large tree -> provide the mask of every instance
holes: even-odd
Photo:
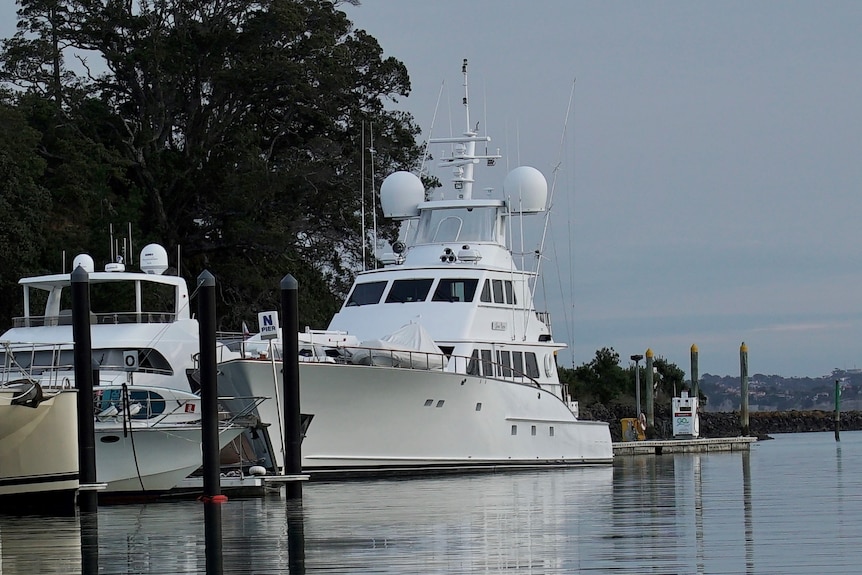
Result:
[[[374,126],[375,174],[413,167],[420,153],[415,141],[418,130],[409,116],[386,109],[386,100],[408,95],[410,84],[405,66],[393,58],[384,58],[377,40],[354,27],[336,3],[323,0],[138,0],[41,0],[20,2],[32,20],[39,7],[53,25],[41,27],[60,37],[46,45],[78,50],[88,58],[83,77],[60,73],[59,82],[69,90],[50,88],[57,74],[33,74],[29,90],[43,95],[65,94],[52,100],[89,144],[82,149],[105,150],[98,159],[108,161],[111,169],[100,169],[100,213],[123,225],[122,215],[129,215],[139,241],[159,241],[172,253],[182,247],[182,273],[192,280],[203,268],[215,273],[225,305],[219,307],[223,328],[238,328],[240,321],[277,304],[279,279],[290,272],[300,280],[301,322],[318,328],[325,324],[361,262],[362,245],[368,237],[360,228],[362,197],[362,165],[372,157],[361,146],[363,126]],[[11,65],[22,60],[27,43],[21,38],[2,55],[8,79]],[[52,70],[51,49],[33,43],[33,63],[42,58],[44,72]],[[378,231],[386,238],[395,232],[392,223]],[[16,84],[28,88],[22,74],[18,74]]]

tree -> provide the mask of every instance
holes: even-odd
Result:
[[[63,93],[63,97],[52,101],[66,128],[56,133],[43,126],[44,158],[56,158],[49,170],[51,193],[68,197],[83,227],[130,222],[139,242],[158,241],[172,254],[182,247],[181,273],[191,280],[205,268],[216,276],[223,305],[219,306],[221,328],[237,328],[241,320],[277,305],[279,280],[289,271],[300,281],[300,322],[321,328],[344,295],[361,260],[366,234],[360,228],[361,189],[376,188],[362,181],[362,126],[374,126],[374,174],[414,168],[421,154],[415,140],[419,131],[409,115],[385,109],[385,101],[407,95],[411,86],[404,64],[383,56],[377,40],[352,25],[336,3],[319,0],[163,0],[155,2],[116,0],[42,0],[22,3],[53,25],[27,25],[42,43],[20,41],[0,56],[7,71],[24,70],[16,62],[38,62],[38,74],[17,74],[16,81],[31,97]],[[91,66],[85,79],[61,73],[59,77],[45,73],[69,49],[81,50],[104,63],[104,73]],[[74,167],[74,174],[94,174],[89,180],[64,188],[55,176]],[[395,237],[395,223],[383,224],[377,234],[385,238]]]
[[[577,398],[593,398],[601,403],[608,403],[627,391],[630,380],[629,374],[619,366],[619,354],[612,348],[603,348],[597,351],[594,359],[570,372],[564,368],[561,368],[561,381],[569,384],[570,395]],[[630,389],[634,389],[633,382]]]

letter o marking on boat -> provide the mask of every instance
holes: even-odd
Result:
[[[123,354],[124,369],[127,371],[133,371],[137,370],[138,366],[138,355],[137,351],[134,350],[130,351],[124,351]]]

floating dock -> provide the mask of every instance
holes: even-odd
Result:
[[[617,442],[612,443],[615,456],[634,455],[659,455],[667,453],[693,453],[717,451],[742,451],[749,450],[752,443],[757,441],[757,437],[743,436],[728,438],[688,438],[653,440]]]
[[[258,476],[254,475],[234,476],[221,476],[220,481],[220,489],[223,494],[235,497],[249,497],[262,496],[269,492],[278,492],[281,487],[288,483],[298,481],[306,481],[311,477],[305,473],[297,475],[270,475]],[[199,494],[203,492],[203,477],[193,476],[185,479],[169,493],[168,497],[180,497]]]

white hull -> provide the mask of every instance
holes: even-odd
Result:
[[[169,491],[202,465],[201,430],[199,425],[176,426],[161,425],[147,428],[137,428],[124,436],[122,428],[96,429],[96,446],[97,482],[107,483],[106,493],[137,493],[143,495],[147,492],[158,493]],[[220,449],[239,436],[244,428],[235,426],[220,430],[219,441]]]
[[[611,463],[613,456],[606,422],[578,421],[562,401],[552,393],[531,385],[454,373],[384,367],[355,366],[326,363],[300,363],[300,412],[312,417],[302,444],[302,470],[315,472],[405,471],[438,468],[476,468],[502,466],[533,466]],[[220,394],[270,396],[258,409],[262,421],[270,423],[270,434],[279,468],[283,462],[281,434],[281,363],[276,364],[276,379],[271,362],[256,360],[233,360],[219,365]]]
[[[73,391],[64,391],[48,397],[35,408],[10,404],[12,397],[18,393],[9,389],[0,389],[0,497],[68,492],[73,499],[78,486],[77,393]]]

